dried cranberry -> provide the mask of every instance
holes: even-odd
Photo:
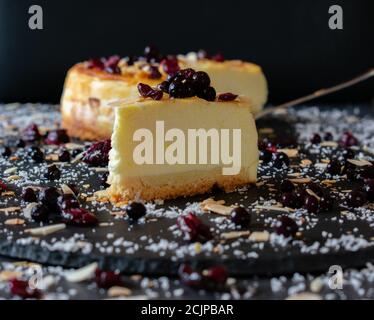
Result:
[[[151,99],[156,100],[161,100],[163,96],[163,92],[162,91],[153,89],[150,93],[149,96]]]
[[[205,242],[212,239],[213,237],[209,226],[203,223],[196,215],[192,213],[188,213],[187,215],[182,215],[178,217],[177,222],[179,227],[184,234],[186,240],[193,242]]]
[[[99,269],[95,269],[95,281],[98,287],[107,289],[114,286],[121,286],[123,283],[121,279],[121,275],[119,273],[112,271],[107,271]]]
[[[132,202],[127,206],[125,210],[129,218],[135,221],[136,221],[142,217],[145,216],[147,211],[145,206],[142,203],[138,202]]]
[[[49,215],[49,211],[48,207],[42,204],[38,204],[32,208],[31,213],[31,217],[34,221],[39,222],[47,222],[48,220]]]
[[[203,281],[206,283],[208,281],[215,285],[222,286],[226,284],[228,277],[228,272],[226,268],[221,266],[213,266],[213,267],[203,270],[202,274],[203,278]]]
[[[160,79],[162,76],[158,68],[159,67],[154,66],[150,66],[149,69],[149,74],[148,78],[151,79]]]
[[[26,188],[22,190],[22,199],[26,202],[30,203],[33,202],[37,202],[37,196],[34,190],[35,189],[30,188]]]
[[[71,140],[70,139],[65,129],[57,129],[59,130],[50,131],[47,136],[47,137],[44,142],[49,145],[58,145],[62,144],[67,143]]]
[[[50,210],[54,211],[58,211],[58,206],[57,201],[60,194],[56,188],[54,187],[48,187],[44,189],[42,189],[39,193],[39,201],[41,201],[41,203],[47,206]]]
[[[279,169],[285,166],[288,167],[290,163],[289,157],[285,153],[281,152],[277,152],[279,153],[273,153],[272,159],[273,161],[273,165],[274,167]]]
[[[47,172],[45,173],[45,177],[50,180],[54,181],[55,180],[59,180],[61,177],[61,172],[56,165],[52,165],[48,167],[47,168]]]
[[[202,286],[202,275],[198,272],[192,269],[189,265],[185,264],[182,264],[179,268],[178,272],[182,283],[190,287],[195,288],[201,288]]]
[[[358,145],[358,141],[357,139],[351,132],[347,131],[348,132],[344,132],[340,141],[340,142],[343,147],[349,147]]]
[[[334,203],[333,199],[332,198],[329,194],[326,194],[322,197],[321,198],[319,203],[319,207],[321,211],[328,212],[332,211]]]
[[[93,58],[89,60],[88,59],[87,65],[86,63],[87,68],[92,69],[94,68],[102,70],[104,69],[104,64],[102,60],[97,58]]]
[[[374,202],[374,179],[367,179],[365,182],[364,190],[366,191],[367,199],[370,202]]]
[[[62,212],[62,216],[63,218],[66,223],[78,226],[94,226],[98,224],[98,220],[96,216],[91,213],[87,210],[83,208],[69,208],[71,209],[63,210]]]
[[[286,216],[281,216],[278,220],[275,225],[275,232],[280,235],[282,235],[285,237],[295,236],[298,230],[298,226],[294,220]]]
[[[79,208],[80,206],[79,202],[75,195],[71,194],[64,194],[58,198],[58,204],[61,210],[68,210],[74,208]]]
[[[108,57],[104,62],[104,67],[107,68],[115,68],[117,67],[120,60],[121,59],[120,56],[116,55],[115,55]]]
[[[2,191],[6,191],[7,189],[7,188],[6,184],[2,181],[0,179],[0,193]]]
[[[172,57],[174,58],[168,58],[161,61],[161,65],[165,73],[169,75],[172,75],[178,72],[180,69],[177,58]]]
[[[232,222],[237,225],[243,227],[248,227],[250,224],[251,220],[251,216],[247,210],[245,208],[241,207],[237,207],[232,210],[230,215],[231,219]]]
[[[104,167],[108,165],[109,159],[109,152],[111,148],[111,140],[109,139],[107,140],[101,141],[93,144],[87,149],[83,156],[82,161],[92,166]]]
[[[40,134],[38,126],[36,124],[32,124],[25,128],[22,135],[24,140],[28,142],[33,142],[37,141],[41,139],[41,134]]]
[[[11,150],[9,147],[5,146],[4,147],[0,147],[0,152],[1,156],[6,157],[12,156],[11,155],[12,151]]]
[[[259,155],[260,160],[261,160],[265,163],[269,163],[271,161],[272,157],[272,153],[268,150],[261,150],[260,153],[260,157]]]
[[[292,208],[296,208],[297,206],[297,202],[296,197],[293,193],[289,192],[286,192],[282,194],[280,202],[281,202],[284,207]]]
[[[216,97],[216,92],[214,88],[213,87],[209,87],[202,90],[202,91],[197,93],[197,96],[202,99],[209,101],[215,101]]]
[[[350,207],[354,208],[363,206],[367,201],[367,198],[365,193],[359,190],[352,190],[347,196],[347,203]]]
[[[9,281],[10,287],[10,291],[12,295],[18,296],[24,299],[40,299],[42,295],[40,290],[33,288],[30,287],[28,281],[20,280],[16,279],[12,279]]]
[[[220,53],[218,53],[216,54],[211,57],[211,60],[218,62],[223,62],[225,61],[224,56]]]
[[[339,175],[341,172],[341,165],[339,161],[335,159],[332,159],[328,164],[326,168],[326,172],[332,175]]]
[[[139,93],[142,97],[146,97],[145,98],[149,96],[149,94],[153,91],[152,87],[148,85],[143,83],[139,83],[137,86]]]
[[[58,158],[60,162],[69,162],[71,160],[71,156],[69,152],[69,151],[63,149],[59,151]]]
[[[322,140],[320,135],[316,133],[315,133],[310,140],[312,144],[317,144],[321,143]]]
[[[309,195],[308,194],[305,198],[304,203],[304,208],[310,213],[317,213],[319,209],[319,204],[318,200],[315,196]]]
[[[32,159],[33,161],[37,163],[41,163],[44,159],[44,154],[38,147],[32,146],[27,149],[27,153],[28,157]]]
[[[223,93],[218,95],[218,100],[221,101],[231,101],[235,100],[238,96],[238,95],[231,93]]]
[[[295,188],[294,184],[290,181],[290,180],[286,179],[282,181],[280,187],[280,191],[283,192],[292,192]]]

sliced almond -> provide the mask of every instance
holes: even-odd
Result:
[[[22,276],[22,273],[18,271],[9,270],[5,270],[1,272],[0,273],[0,281],[8,281],[12,279],[19,278]]]
[[[84,145],[73,143],[66,143],[65,146],[66,149],[72,150],[79,149],[83,149],[84,147]]]
[[[8,159],[11,161],[15,161],[19,160],[19,157],[17,156],[12,156]]]
[[[62,184],[61,187],[62,190],[64,194],[70,194],[75,195],[74,191],[67,185],[66,184]]]
[[[9,213],[16,212],[21,210],[21,207],[8,207],[6,208],[0,208],[0,212]]]
[[[25,216],[26,218],[31,219],[31,213],[34,207],[38,206],[38,203],[34,202],[32,202],[27,205],[23,211],[24,218]]]
[[[321,183],[324,184],[328,186],[336,183],[337,182],[336,180],[326,179],[324,180],[322,180]]]
[[[270,134],[274,133],[274,129],[272,128],[260,128],[259,131],[261,134]]]
[[[312,190],[310,189],[306,189],[306,192],[310,195],[314,197],[315,197],[319,202],[321,198]]]
[[[12,175],[6,178],[7,181],[13,181],[20,180],[21,178],[21,176],[17,175]]]
[[[23,225],[25,222],[25,220],[17,218],[13,219],[8,219],[3,223],[6,225]]]
[[[243,237],[247,237],[251,234],[250,233],[249,231],[234,231],[230,232],[222,233],[221,236],[222,239],[229,240],[238,238]]]
[[[31,229],[27,229],[26,228],[25,233],[28,233],[34,236],[43,236],[51,234],[57,232],[66,228],[66,225],[64,224],[54,224],[56,225],[51,225],[43,227],[35,228]]]
[[[359,160],[353,159],[348,159],[347,161],[354,165],[362,167],[363,166],[372,166],[372,163],[368,161],[363,159]]]
[[[4,175],[9,175],[15,173],[17,171],[17,167],[12,167],[10,168],[9,168],[5,170],[4,170],[3,174],[4,172]]]
[[[107,190],[98,190],[100,191],[96,191],[94,194],[94,196],[98,199],[108,198],[108,194]]]
[[[274,211],[287,212],[294,212],[295,210],[291,208],[283,207],[273,206],[269,206],[257,205],[256,204],[255,209],[264,210]]]
[[[97,168],[92,168],[94,171],[99,173],[102,172],[108,172],[109,170],[108,168],[102,167],[95,167]]]
[[[292,173],[288,173],[287,175],[291,177],[297,177],[301,176],[301,173],[299,172],[296,172]]]
[[[213,203],[209,203],[204,206],[204,210],[207,211],[208,211],[222,215],[228,216],[229,215],[230,215],[233,209],[233,207],[227,206],[220,204]]]
[[[14,197],[15,196],[15,192],[13,191],[4,191],[6,192],[2,192],[1,195],[2,196]]]
[[[286,154],[288,157],[293,158],[298,156],[298,149],[278,149],[278,152],[282,152]]]
[[[292,183],[301,184],[306,184],[311,182],[312,180],[309,178],[298,178],[294,179],[289,179]]]
[[[131,295],[132,294],[132,290],[129,289],[129,288],[117,286],[113,286],[115,287],[111,287],[108,291],[108,296],[111,297],[127,297]]]
[[[312,163],[312,161],[308,159],[304,159],[302,160],[301,161],[301,162],[300,166],[305,167],[307,167],[311,165]]]
[[[269,241],[270,236],[269,232],[265,231],[255,231],[250,234],[249,239],[256,242],[265,242]]]
[[[321,142],[320,145],[322,147],[331,147],[335,148],[338,147],[338,143],[334,141],[323,141],[325,142]]]
[[[94,275],[95,271],[98,267],[98,264],[95,262],[76,270],[68,272],[64,275],[67,281],[76,283],[92,279]]]
[[[126,215],[127,213],[124,211],[112,211],[111,210],[110,215],[115,216],[122,217]]]
[[[59,159],[59,155],[57,154],[49,154],[45,156],[45,159],[48,161],[58,161]]]
[[[322,300],[322,297],[319,295],[314,293],[308,292],[302,292],[290,296],[285,299],[288,300]]]

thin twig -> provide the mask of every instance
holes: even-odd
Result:
[[[313,93],[303,97],[290,101],[274,107],[268,108],[264,110],[256,116],[256,120],[257,119],[264,117],[264,116],[279,110],[284,109],[315,99],[329,94],[343,89],[349,87],[366,80],[374,76],[374,67],[368,71],[350,80],[334,86],[329,88],[319,90]]]

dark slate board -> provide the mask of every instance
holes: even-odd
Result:
[[[334,212],[317,215],[302,213],[297,217],[316,220],[316,226],[312,220],[310,229],[302,231],[302,240],[294,241],[284,245],[277,245],[273,242],[265,244],[263,248],[258,248],[258,244],[245,240],[235,241],[227,241],[228,244],[239,243],[234,248],[231,244],[223,253],[204,252],[192,256],[188,254],[175,259],[175,252],[182,248],[186,249],[188,245],[182,237],[170,231],[169,227],[175,225],[175,218],[159,217],[156,222],[152,220],[131,226],[126,219],[115,219],[108,213],[114,208],[109,204],[101,204],[99,208],[107,208],[99,211],[96,206],[89,203],[83,205],[96,213],[101,222],[115,222],[108,226],[95,228],[95,232],[90,228],[82,228],[70,226],[59,232],[43,237],[39,243],[22,244],[19,240],[30,237],[21,231],[38,226],[33,222],[27,222],[26,226],[4,226],[3,222],[7,219],[21,216],[17,214],[10,215],[0,214],[0,255],[12,258],[24,259],[50,265],[58,265],[66,267],[81,267],[96,260],[103,269],[116,269],[129,274],[137,273],[157,275],[175,275],[181,262],[189,262],[193,267],[202,268],[215,264],[226,265],[232,276],[269,275],[325,271],[332,265],[338,264],[344,267],[359,267],[368,262],[374,262],[374,230],[366,219],[345,220],[343,224],[337,222],[341,216],[336,207]],[[155,208],[177,207],[184,209],[188,203],[198,202],[211,196],[219,200],[224,199],[228,205],[238,203],[248,207],[261,196],[268,198],[268,192],[265,187],[251,188],[247,191],[227,194],[218,191],[213,194],[167,201]],[[99,173],[86,174],[93,171],[86,166],[81,164],[63,168],[63,176],[68,177],[69,182],[78,183],[81,191],[87,193],[101,189]],[[362,238],[366,243],[353,252],[345,246],[328,246],[327,252],[306,253],[301,251],[298,243],[302,242],[301,249],[318,242],[322,248],[327,240],[321,233],[328,232],[332,239],[351,234],[352,230],[358,242]],[[270,119],[259,122],[258,127],[273,127],[283,136],[294,131],[295,117],[281,119]],[[65,242],[75,235],[83,242],[86,248],[92,245],[86,254],[81,249],[73,252],[59,249],[52,250],[46,244]],[[250,230],[273,230],[267,221],[268,217],[278,217],[280,212],[268,212],[257,216],[252,212],[253,223]],[[56,112],[45,113],[47,106],[23,106],[22,114],[27,114],[27,108],[31,108],[33,113],[45,114],[38,121],[45,123],[58,117]],[[163,239],[176,245],[160,256],[160,248],[155,252],[145,248],[150,237],[155,243]],[[95,245],[100,242],[106,251],[120,237],[129,242],[129,247],[121,246],[121,252],[101,251]],[[214,214],[205,214],[201,218],[217,230],[221,223],[214,220],[218,216]],[[0,208],[19,205],[20,201],[18,196],[14,198],[9,198],[6,204],[0,201]],[[277,185],[284,175],[278,171],[270,181]],[[18,168],[30,172],[31,165],[27,160]],[[35,185],[61,185],[59,181],[53,183],[43,180]],[[10,185],[11,189],[20,194],[20,182],[15,185]],[[270,168],[264,170],[259,176],[272,174],[274,170]],[[343,182],[339,184],[343,190],[354,187]],[[5,107],[0,107],[0,112],[8,116],[9,110]],[[139,247],[134,253],[126,252],[126,248]],[[86,183],[90,183],[91,187],[84,191],[81,186]],[[1,172],[10,166],[0,162]],[[30,175],[30,180],[37,178],[41,174]],[[213,242],[214,246],[222,241],[217,238]],[[70,172],[76,172],[78,176],[71,176]],[[51,219],[57,224],[58,217]],[[251,257],[246,256],[248,252],[253,252]],[[14,107],[17,112],[21,112],[19,107]],[[336,120],[326,119],[327,123]],[[145,234],[147,239],[142,239]],[[113,234],[112,238],[107,235]]]

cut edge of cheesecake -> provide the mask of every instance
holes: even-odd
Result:
[[[112,147],[109,164],[108,193],[112,202],[121,204],[136,199],[147,201],[159,199],[170,199],[182,196],[189,196],[206,193],[217,187],[227,192],[233,191],[237,188],[257,181],[258,152],[257,145],[257,132],[249,100],[240,96],[237,101],[227,102],[209,102],[198,98],[176,99],[166,98],[160,101],[141,98],[134,98],[126,99],[113,103],[116,116],[112,138]],[[139,122],[143,126],[148,127],[152,130],[151,125],[153,121],[162,119],[172,127],[179,123],[185,130],[189,125],[193,128],[204,128],[204,121],[206,121],[206,129],[215,128],[235,128],[239,126],[243,133],[242,142],[242,165],[238,174],[234,175],[222,175],[222,165],[216,166],[209,164],[205,167],[201,165],[170,165],[166,164],[160,165],[141,165],[134,165],[133,160],[127,160],[132,156],[133,142],[129,140],[137,126],[134,122]]]

